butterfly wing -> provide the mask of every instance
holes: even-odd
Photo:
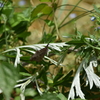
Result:
[[[35,61],[40,62],[47,53],[48,49],[48,43],[47,46],[44,48],[38,51],[36,51],[36,52],[30,59],[31,61]]]

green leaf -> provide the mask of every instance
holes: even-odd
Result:
[[[62,100],[67,100],[67,98],[61,93],[59,93],[57,97],[61,98],[59,99]]]
[[[54,81],[54,83],[64,75],[63,72],[63,68],[61,68],[58,73],[55,77],[53,81]]]
[[[24,92],[25,96],[34,96],[38,93],[36,91],[31,88],[27,88],[26,90],[25,88],[25,94]]]
[[[34,18],[32,19],[37,18],[44,15],[50,15],[52,12],[52,7],[51,7],[44,3],[43,3],[39,5],[32,11],[31,17]]]
[[[2,10],[4,11],[2,13],[6,15],[7,17],[7,19],[10,15],[12,11],[12,8],[7,8]]]
[[[32,8],[31,7],[26,9],[22,12],[23,16],[23,17],[28,18],[30,18]]]
[[[10,18],[10,20],[7,21],[10,23],[11,27],[16,27],[17,25],[20,26],[20,24],[21,22],[29,22],[30,21],[30,12],[29,13],[27,13],[29,9],[26,10],[26,12],[24,11],[22,13],[14,13],[12,18]],[[27,14],[26,13],[27,13]]]
[[[94,8],[97,13],[100,13],[100,9],[95,6],[97,5],[94,5]]]
[[[31,74],[24,72],[20,72],[20,75],[25,76],[31,76]]]
[[[6,60],[6,57],[0,54],[0,62],[1,60],[4,61]]]
[[[50,27],[55,25],[53,21],[47,19],[45,20],[44,20],[49,27],[50,25]]]
[[[71,81],[72,81],[72,77],[73,71],[72,69],[68,74],[64,76],[61,80],[54,83],[52,84],[55,86],[61,85],[66,86],[70,87],[69,86]]]
[[[4,31],[4,24],[0,23],[0,33],[1,35]]]
[[[77,35],[75,35],[77,39],[80,39],[81,38],[83,34],[79,31],[78,32],[77,28],[75,28],[75,34]]]
[[[16,36],[24,41],[26,41],[27,36],[28,36],[32,33],[28,32],[24,32],[19,34]]]
[[[0,38],[0,47],[1,49],[3,45],[6,44],[5,39],[5,35],[4,32]]]
[[[39,97],[34,98],[34,100],[61,100],[60,97],[59,99],[55,93],[46,93],[41,96],[37,96]]]
[[[19,76],[18,73],[17,69],[12,65],[10,63],[4,62],[0,62],[0,88],[3,92],[6,98],[6,100],[10,100],[10,95],[13,89],[15,84],[16,84],[16,80],[17,81]]]
[[[13,1],[11,0],[7,0],[11,3],[13,3]]]
[[[44,81],[44,82],[46,86],[48,82],[47,79],[47,74],[45,70],[44,69],[42,77]]]
[[[20,96],[17,96],[13,99],[16,100],[21,100]]]
[[[17,24],[17,25],[12,28],[15,32],[17,34],[23,33],[26,29],[27,31],[27,26],[28,22],[26,21],[21,21],[21,22]]]
[[[83,41],[79,39],[74,39],[76,40],[72,40],[66,43],[67,44],[71,44],[76,45],[81,44],[81,45],[85,44],[84,41]]]
[[[61,80],[67,80],[65,79],[69,80],[73,73],[73,70],[72,70]]]
[[[0,96],[0,100],[4,100],[3,94],[1,92]]]
[[[41,72],[40,72],[38,77],[40,78],[40,76],[43,80],[46,86],[48,82],[47,79],[47,73],[45,67],[42,71],[41,69]]]

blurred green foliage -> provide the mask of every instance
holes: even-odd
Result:
[[[28,32],[28,28],[32,22],[33,24],[35,20],[40,18],[46,15],[49,16],[53,16],[56,10],[57,4],[54,8],[45,3],[41,3],[44,2],[49,2],[53,5],[54,4],[56,4],[55,0],[40,0],[41,4],[37,5],[35,8],[31,7],[26,8],[21,12],[16,12],[12,0],[3,0],[1,1],[0,2],[1,5],[0,10],[0,52],[1,50],[0,57],[0,89],[2,90],[0,94],[0,100],[4,100],[2,99],[9,100],[11,99],[18,100],[66,100],[71,98],[69,93],[70,89],[73,85],[72,86],[73,83],[76,87],[78,85],[78,89],[80,90],[81,87],[81,92],[73,89],[73,93],[72,98],[77,98],[74,100],[82,100],[80,95],[83,91],[84,94],[86,99],[95,99],[100,98],[100,91],[99,87],[100,77],[99,79],[100,71],[100,62],[99,64],[100,59],[99,54],[100,56],[100,40],[97,36],[90,33],[86,36],[84,35],[75,28],[75,33],[70,37],[70,41],[66,41],[67,46],[60,47],[61,51],[57,51],[56,47],[53,49],[49,48],[52,52],[47,56],[51,59],[53,55],[58,55],[59,59],[54,60],[57,61],[57,65],[51,62],[46,59],[44,60],[43,58],[40,62],[34,61],[30,61],[30,57],[31,57],[33,53],[32,54],[33,49],[27,47],[25,48],[18,48],[21,44],[21,46],[26,44],[26,38],[32,33]],[[55,42],[57,37],[59,36],[55,35],[55,31],[59,32],[59,29],[73,21],[74,20],[71,20],[63,24],[62,22],[57,27],[57,23],[53,20],[51,20],[47,19],[43,21],[50,27],[53,27],[51,33],[47,34],[44,31],[42,39],[40,42],[41,43]],[[74,65],[72,66],[76,66],[78,70],[73,71],[72,69],[71,69],[65,73],[64,72],[64,67],[66,66],[60,67],[60,65],[64,60],[67,54],[71,54],[69,53],[74,52],[74,54],[81,58],[81,61]],[[99,15],[100,11],[100,9],[95,6],[93,11],[92,14],[96,19],[95,20],[97,25],[99,26],[100,19]],[[54,71],[57,67],[57,73],[53,73],[53,75],[50,71],[50,67],[54,65]],[[75,8],[81,0],[73,7],[73,9],[69,12],[71,13]],[[78,74],[79,76],[79,80],[78,80],[74,82],[74,81],[77,77]],[[94,31],[95,34],[95,31],[99,34],[99,27],[98,30],[95,30]],[[88,75],[89,75],[93,78],[90,81]],[[11,52],[9,48],[16,48],[12,50]],[[79,19],[78,17],[73,19],[75,20],[74,21]],[[92,71],[88,68],[92,68],[94,67],[94,71],[93,68]],[[80,81],[80,85],[76,82]],[[67,18],[69,14],[64,17]],[[20,51],[21,49],[21,53],[20,55]],[[87,80],[87,84],[86,86],[86,82]],[[58,41],[62,42],[61,40]],[[92,76],[91,73],[94,75]],[[9,51],[4,51],[7,50]]]

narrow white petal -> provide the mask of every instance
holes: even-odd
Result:
[[[21,58],[22,54],[20,54],[20,49],[18,48],[16,48],[16,52],[17,52],[15,60],[15,63],[14,65],[16,68],[18,63],[19,65],[20,61],[20,56]]]

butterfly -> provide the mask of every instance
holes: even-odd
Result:
[[[36,51],[37,52],[33,55],[32,56],[30,59],[31,61],[35,61],[40,62],[44,57],[47,53],[48,49],[49,42],[46,47],[40,50]]]

